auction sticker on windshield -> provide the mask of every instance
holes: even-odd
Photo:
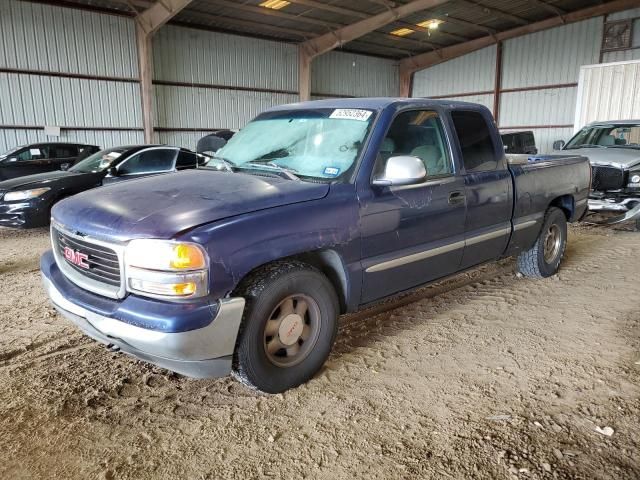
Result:
[[[335,109],[331,114],[329,118],[336,119],[343,119],[363,121],[367,121],[373,112],[368,110],[356,109]]]

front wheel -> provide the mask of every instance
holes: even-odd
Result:
[[[269,393],[279,393],[306,382],[322,367],[329,354],[336,336],[339,310],[338,300],[332,285],[322,273],[310,266],[298,261],[277,262],[262,269],[243,282],[238,293],[246,298],[246,306],[234,357],[234,374],[241,381],[251,387]]]
[[[540,233],[533,246],[528,250],[523,252],[518,256],[517,261],[518,271],[525,276],[532,278],[545,278],[553,275],[557,272],[566,248],[567,238],[567,224],[566,217],[563,211],[556,207],[551,207],[547,212]]]

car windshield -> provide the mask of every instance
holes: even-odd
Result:
[[[609,124],[605,125],[597,125],[585,127],[576,134],[568,143],[564,150],[583,148],[627,148],[640,149],[640,124]]]
[[[0,155],[0,159],[3,159],[8,157],[12,154],[23,148],[21,145],[20,147],[16,147],[5,152],[1,154]]]
[[[347,179],[355,166],[373,119],[373,112],[369,110],[355,109],[312,109],[271,112],[262,114],[233,136],[225,146],[217,151],[214,158],[207,163],[208,167],[220,168],[220,163],[236,171],[256,170],[261,171],[286,171],[294,179],[317,179],[323,181],[334,181]]]
[[[86,158],[69,169],[69,171],[83,173],[94,173],[101,172],[109,168],[127,149],[123,148],[114,148],[100,151]]]

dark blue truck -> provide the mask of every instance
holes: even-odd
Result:
[[[382,98],[326,100],[281,106],[262,113],[231,139],[204,168],[105,187],[65,199],[52,209],[52,249],[40,259],[44,286],[57,309],[90,336],[112,348],[192,377],[215,377],[230,374],[265,392],[280,392],[309,380],[322,366],[334,343],[339,315],[489,261],[516,255],[519,271],[530,278],[554,275],[566,250],[567,222],[579,220],[586,212],[590,180],[589,160],[580,156],[516,157],[508,160],[492,116],[485,107],[464,102]]]

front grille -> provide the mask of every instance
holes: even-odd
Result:
[[[615,190],[623,188],[625,183],[624,180],[624,170],[617,167],[592,165],[592,189],[598,191],[611,190]]]
[[[79,274],[91,280],[115,287],[120,287],[121,283],[120,263],[117,253],[111,248],[73,237],[57,229],[52,229],[53,237],[53,242],[57,251],[58,256],[66,265]],[[66,258],[65,253],[65,247],[77,252],[87,255],[87,260],[88,268],[84,268],[73,263]]]

